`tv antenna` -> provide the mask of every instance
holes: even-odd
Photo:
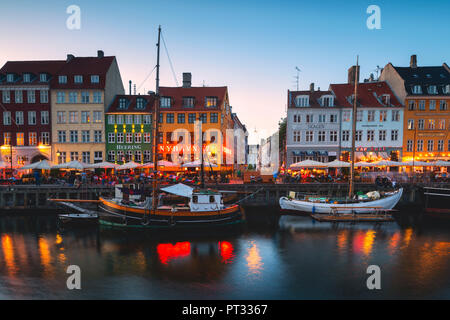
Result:
[[[296,66],[295,68],[297,72],[296,76],[294,77],[296,80],[296,88],[298,92],[299,90],[299,73],[302,71]]]
[[[377,81],[379,78],[379,74],[378,76],[379,73],[382,69],[378,64],[376,68],[374,71],[376,72],[377,76]]]

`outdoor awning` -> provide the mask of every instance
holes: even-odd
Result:
[[[193,192],[194,188],[181,183],[167,187],[161,188],[162,191],[173,194],[185,197],[191,197]]]
[[[328,155],[328,151],[318,151],[319,155],[323,156],[327,156]]]
[[[34,169],[45,170],[50,170],[51,168],[51,164],[49,161],[45,160],[41,160],[41,161],[26,165],[19,169],[20,170]]]
[[[336,159],[336,160],[326,163],[326,166],[331,168],[335,168],[350,167],[351,165],[350,163],[342,161]]]
[[[310,160],[304,160],[290,165],[290,168],[299,168],[297,169],[306,168],[317,168],[326,167],[326,164],[321,162]]]

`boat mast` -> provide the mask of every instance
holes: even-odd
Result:
[[[358,60],[359,56],[357,56],[354,84],[354,97],[353,101],[352,124],[352,134],[351,157],[350,177],[349,186],[349,193],[348,198],[352,198],[354,190],[354,177],[355,143],[356,128],[357,112],[357,96],[358,74]]]
[[[160,98],[159,85],[160,51],[160,42],[161,26],[159,26],[158,31],[157,53],[156,76],[155,104],[154,115],[154,124],[153,147],[154,173],[153,179],[152,192],[152,209],[154,213],[157,208],[157,183],[158,161],[158,147],[159,125],[159,108]]]

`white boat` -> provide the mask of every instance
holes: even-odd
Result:
[[[324,201],[298,200],[285,197],[281,197],[279,201],[280,207],[284,211],[326,214],[332,214],[334,208],[338,208],[340,214],[351,213],[366,213],[381,209],[393,209],[401,198],[403,192],[403,188],[392,192],[385,193],[385,197],[376,200],[368,201],[360,201],[348,203],[333,203]],[[348,210],[342,209],[344,208],[348,208]]]

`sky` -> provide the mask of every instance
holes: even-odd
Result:
[[[449,64],[450,46],[448,39],[450,32],[450,0],[408,1],[334,1],[287,1],[272,1],[162,0],[133,1],[103,0],[18,0],[12,1],[0,0],[0,66],[9,60],[65,59],[68,52],[77,56],[95,56],[98,49],[117,57],[125,89],[128,93],[128,81],[132,79],[141,94],[155,89],[155,73],[149,75],[156,63],[157,27],[161,24],[163,36],[177,80],[181,86],[183,72],[191,72],[193,86],[228,86],[230,103],[241,120],[248,127],[250,143],[258,142],[277,130],[278,122],[286,113],[287,90],[296,90],[296,67],[300,68],[299,79],[299,90],[306,90],[312,82],[322,90],[327,90],[330,83],[347,82],[347,69],[354,64],[358,54],[361,67],[361,79],[368,78],[378,66],[383,67],[389,62],[399,66],[408,66],[411,54],[417,54],[418,65],[436,65]],[[163,44],[161,50],[161,86],[176,86],[176,82]],[[77,5],[80,9],[81,26],[79,30],[69,30],[65,24],[70,15],[65,11],[69,5]],[[365,12],[370,5],[377,5],[380,9],[381,29],[369,29],[366,22],[372,13]]]

